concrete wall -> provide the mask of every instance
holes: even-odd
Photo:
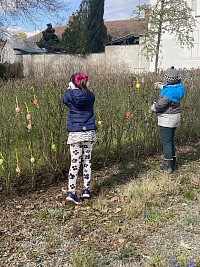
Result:
[[[2,63],[6,61],[12,63],[19,62],[23,62],[24,72],[24,76],[28,76],[36,75],[34,76],[62,75],[69,71],[72,72],[89,71],[109,73],[123,72],[126,71],[132,73],[137,73],[149,70],[149,64],[144,57],[141,52],[141,45],[121,45],[105,46],[105,53],[101,53],[91,54],[85,57],[81,56],[76,56],[64,54],[28,54],[24,55],[16,54],[7,42],[4,47],[1,53],[1,57]]]
[[[133,73],[146,70],[147,63],[145,61],[140,65],[139,53],[140,49],[139,45],[127,45],[121,46],[106,46],[105,53],[91,54],[86,57],[79,56],[75,56],[63,54],[52,54],[30,55],[23,55],[24,75],[31,75],[40,76],[52,74],[53,75],[63,75],[67,70],[71,70],[71,72],[75,72],[91,70],[95,72],[123,72],[124,70],[129,71]]]

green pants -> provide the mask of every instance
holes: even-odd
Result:
[[[176,156],[176,152],[175,148],[174,139],[176,128],[172,128],[159,126],[160,133],[160,137],[163,148],[164,158],[167,159],[171,159]]]

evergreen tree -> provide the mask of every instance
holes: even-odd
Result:
[[[51,23],[47,24],[47,28],[46,30],[42,32],[42,36],[43,35],[39,42],[36,42],[39,48],[44,48],[49,52],[58,52],[60,51],[60,47],[59,40],[57,36],[54,32],[55,32],[55,29],[52,28],[52,24]]]
[[[107,37],[107,30],[104,24],[103,16],[104,14],[104,8],[105,0],[89,0],[89,12],[87,26],[87,37],[89,48],[89,52],[94,53],[103,52],[104,50],[104,44]]]
[[[77,17],[74,16],[74,17],[73,21],[70,21],[68,25],[69,26],[64,32],[62,35],[62,41],[61,46],[62,44],[62,48],[66,53],[70,54],[73,54],[80,53],[80,49],[79,51],[80,46],[79,37],[80,39],[79,32],[79,27]]]
[[[73,54],[80,54],[84,55],[90,53],[95,53],[104,51],[104,45],[108,40],[107,34],[107,30],[105,26],[103,21],[104,7],[104,0],[83,0],[80,5],[79,9],[70,19],[68,27],[65,31],[62,36],[62,46],[66,53]]]
[[[71,54],[81,54],[83,55],[88,53],[87,37],[86,36],[87,29],[86,28],[88,16],[88,12],[89,4],[88,0],[85,0],[81,2],[79,9],[76,13],[73,13],[69,21],[68,27],[62,35],[62,47],[65,52]]]

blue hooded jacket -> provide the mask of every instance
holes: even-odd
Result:
[[[67,89],[64,95],[63,101],[65,105],[69,108],[68,112],[67,125],[67,130],[70,132],[79,132],[92,130],[96,130],[96,126],[95,122],[93,106],[94,106],[95,98],[94,94],[89,90],[88,89],[86,94],[82,89],[75,88],[77,89]]]
[[[157,113],[161,113],[172,114],[180,113],[180,100],[184,97],[185,93],[185,89],[183,85],[179,82],[175,83],[168,83],[166,86],[165,84],[159,94],[159,97],[156,103],[155,104],[155,110]]]

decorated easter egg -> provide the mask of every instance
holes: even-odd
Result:
[[[15,109],[16,113],[20,113],[21,111],[19,107],[18,107]]]
[[[130,117],[131,113],[132,112],[128,111],[127,110],[126,115],[127,118]]]
[[[34,105],[38,105],[38,100],[35,98],[33,102]]]
[[[16,170],[17,173],[21,173],[19,172],[21,171],[19,167],[17,167]]]
[[[136,89],[140,89],[140,84],[138,83],[136,83]]]
[[[102,125],[102,121],[100,120],[97,122],[98,126],[101,126]]]
[[[35,162],[35,158],[33,157],[32,156],[30,160],[32,164],[33,163]]]
[[[31,115],[29,114],[27,114],[26,118],[28,119],[26,120],[31,120]]]
[[[32,129],[32,125],[30,124],[28,124],[27,127],[28,130],[31,130]]]
[[[51,149],[54,151],[56,151],[56,145],[54,144],[52,144]]]

